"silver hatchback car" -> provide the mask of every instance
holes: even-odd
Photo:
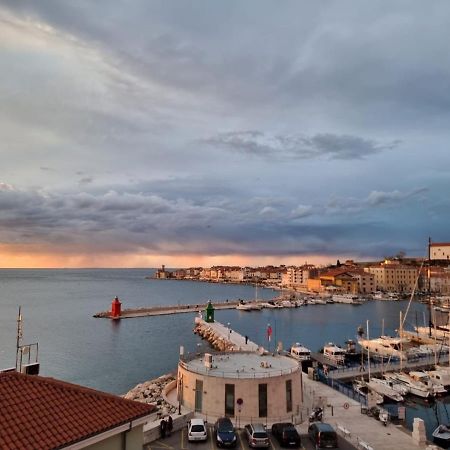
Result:
[[[247,438],[249,447],[257,448],[258,447],[268,448],[270,444],[268,435],[266,430],[263,424],[258,423],[256,424],[249,424],[245,425],[245,431]]]

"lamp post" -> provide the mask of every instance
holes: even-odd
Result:
[[[230,324],[229,322],[227,323],[228,329],[228,339],[230,342],[231,338],[231,331]]]

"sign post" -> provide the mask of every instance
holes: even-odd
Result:
[[[236,402],[237,403],[238,411],[238,428],[240,428],[240,419],[241,411],[243,403],[243,399],[242,398],[238,398]]]

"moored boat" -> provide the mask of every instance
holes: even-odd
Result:
[[[415,395],[419,397],[427,399],[434,396],[434,390],[423,383],[412,378],[407,374],[403,372],[396,372],[398,373],[393,373],[385,376],[399,381],[401,383],[408,389],[410,394]]]
[[[333,294],[332,298],[334,303],[340,303],[358,305],[360,305],[364,302],[361,298],[356,295],[352,294],[347,294],[343,293],[345,294]]]
[[[393,401],[398,402],[402,402],[404,399],[403,395],[396,390],[395,390],[384,380],[376,378],[372,378],[367,384],[369,388],[381,395]]]
[[[324,356],[326,357],[337,365],[345,365],[345,359],[346,351],[340,347],[333,343],[329,343],[324,346],[323,351]]]
[[[311,358],[311,351],[307,348],[299,343],[295,343],[291,348],[289,354],[290,352],[290,356],[300,361],[309,361]]]

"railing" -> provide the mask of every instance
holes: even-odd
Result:
[[[402,368],[406,369],[424,366],[433,366],[435,363],[435,355],[426,355],[410,359],[401,363],[399,360],[388,362],[371,362],[370,367],[371,373],[396,371]],[[332,379],[334,375],[345,374],[351,375],[359,372],[362,375],[367,375],[369,370],[367,363],[363,366],[355,366],[347,367],[329,368],[329,375]],[[448,355],[441,355],[436,358],[441,364],[448,362]]]
[[[321,369],[317,369],[317,373],[318,381],[320,381],[334,389],[338,391],[352,399],[358,402],[363,406],[367,406],[367,398],[363,395],[356,391],[351,387],[341,382],[330,377],[327,377]]]
[[[219,371],[215,369],[204,366],[197,367],[187,364],[191,361],[198,359],[203,359],[204,355],[203,353],[190,353],[181,357],[180,358],[179,365],[187,371],[203,375],[208,375],[216,377],[250,379],[269,378],[279,376],[292,374],[300,371],[301,367],[297,365],[293,367],[285,369],[279,369],[259,367],[254,372],[250,372],[248,367],[245,371],[234,370],[236,371]],[[208,351],[213,357],[213,367],[214,365],[214,358],[227,357],[232,356],[235,352],[224,352]],[[253,355],[256,353],[249,351],[239,351],[238,354],[246,354]],[[262,371],[265,369],[270,369],[270,371]]]

